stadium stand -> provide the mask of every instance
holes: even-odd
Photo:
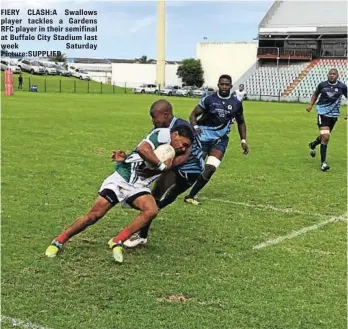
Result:
[[[347,1],[321,1],[317,2],[311,1],[275,1],[270,9],[260,23],[258,36],[259,44],[257,54],[258,61],[255,71],[245,76],[245,80],[237,82],[245,84],[249,99],[259,99],[272,100],[276,97],[280,100],[294,100],[307,102],[320,81],[326,80],[328,71],[332,68],[337,68],[341,81],[347,84]]]
[[[301,97],[311,97],[315,89],[318,84],[318,81],[322,81],[327,79],[327,74],[330,69],[335,68],[339,71],[339,79],[347,85],[347,60],[339,59],[324,59],[322,60],[317,60],[313,61],[314,65],[313,65],[308,73],[297,83],[289,95],[301,95]]]
[[[256,70],[252,76],[245,82],[245,86],[248,91],[248,94],[254,94],[273,95],[277,96],[285,91],[287,87],[291,85],[307,65],[305,64],[299,64],[297,65],[291,65],[283,67],[272,67],[262,66]]]

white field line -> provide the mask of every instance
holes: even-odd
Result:
[[[277,212],[288,213],[298,214],[311,216],[315,216],[323,218],[327,218],[327,216],[319,213],[315,213],[302,211],[290,208],[278,208],[270,205],[258,204],[239,202],[223,199],[202,198],[202,199],[212,201],[238,205],[257,209],[261,209],[272,210]]]
[[[1,315],[1,322],[4,322],[9,324],[15,327],[30,329],[50,329],[50,328],[39,325],[33,323],[28,321],[24,321],[20,319],[13,318],[3,315]]]
[[[298,236],[306,233],[310,231],[315,230],[326,225],[330,223],[342,221],[347,221],[347,213],[340,216],[338,216],[332,217],[324,221],[318,223],[311,226],[305,227],[297,231],[294,231],[286,235],[278,237],[279,238],[269,240],[253,247],[253,249],[260,249],[264,248],[268,246],[277,244],[285,240],[291,239]]]

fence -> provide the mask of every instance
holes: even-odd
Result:
[[[17,80],[18,75],[14,75],[14,91],[30,91],[33,87],[40,93],[79,93],[102,94],[133,94],[132,89],[128,86],[132,86],[132,83],[123,82],[111,84],[107,84],[91,81],[80,80],[73,77],[68,78],[33,76],[24,76],[23,86],[20,89]],[[306,94],[295,91],[291,96],[282,96],[283,90],[274,93],[260,89],[259,91],[251,93],[247,91],[248,100],[257,101],[287,102],[308,103],[312,95],[310,94]],[[4,85],[4,79],[2,79],[2,91],[5,90]],[[346,105],[347,101],[344,97],[341,103]]]
[[[23,81],[22,88],[20,88],[18,80],[18,75],[14,75],[14,91],[30,91],[33,89],[37,89],[37,92],[44,93],[46,92],[51,93],[81,93],[104,94],[111,94],[130,93],[131,89],[127,87],[127,83],[113,84],[107,84],[90,80],[80,80],[76,78],[72,77],[68,78],[50,77],[34,76],[27,76],[23,75]],[[2,90],[4,90],[4,78],[2,84]]]
[[[282,95],[284,91],[283,90],[279,90],[278,92],[273,94],[265,92],[264,90],[260,89],[258,93],[252,92],[254,93],[248,93],[247,91],[247,96],[248,100],[257,101],[281,102],[305,103],[309,103],[314,92],[314,89],[312,94],[307,94],[296,91],[290,95],[288,96],[282,96]],[[347,105],[347,99],[343,98],[342,99],[341,104],[346,105]]]

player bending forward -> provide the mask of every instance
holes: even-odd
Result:
[[[161,172],[170,169],[171,165],[171,161],[161,162],[157,157],[153,151],[161,144],[170,144],[175,150],[178,155],[185,152],[187,148],[191,147],[194,138],[192,130],[186,126],[179,126],[171,130],[167,128],[154,129],[145,139],[141,141],[133,152],[122,162],[117,164],[116,171],[104,180],[99,191],[99,195],[94,204],[87,214],[79,218],[68,228],[52,241],[51,245],[47,249],[45,253],[46,257],[54,257],[61,251],[64,244],[72,237],[83,231],[89,226],[94,224],[105,215],[112,207],[121,202],[125,202],[130,206],[140,212],[129,225],[124,228],[121,232],[108,242],[109,246],[112,250],[113,256],[116,262],[123,263],[123,254],[122,252],[123,242],[157,216],[159,210],[149,188],[152,182],[158,177]],[[153,175],[145,179],[138,176],[137,172],[139,168],[145,167],[145,161],[157,167],[157,170],[153,170]],[[117,160],[117,155],[114,154],[114,159]]]

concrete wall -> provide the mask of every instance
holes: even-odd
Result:
[[[154,84],[156,80],[156,64],[145,64],[112,63],[112,77],[111,82],[118,86],[126,86],[130,88],[136,87],[142,84],[146,83],[150,84]],[[165,71],[165,75],[166,85],[181,85],[182,83],[180,78],[176,74],[178,65],[172,64],[166,64]]]
[[[107,84],[111,84],[112,78],[112,73],[110,72],[99,72],[87,70],[87,71],[89,75],[93,81],[101,82]]]
[[[69,62],[69,66],[73,66],[87,71],[94,72],[110,72],[111,74],[112,69],[112,65],[110,64],[94,63],[96,64],[84,63],[74,63],[70,64]]]
[[[111,84],[112,78],[112,65],[110,64],[104,64],[96,63],[98,64],[82,63],[69,63],[68,65],[70,70],[72,70],[71,67],[78,68],[86,71],[89,75],[92,81],[101,82],[107,84]]]
[[[242,42],[228,43],[202,42],[197,45],[197,58],[201,60],[204,72],[205,85],[212,87],[216,87],[218,79],[221,74],[228,74],[232,76],[232,80],[236,81],[253,65],[254,65],[257,60],[257,53],[258,41],[253,42]]]

